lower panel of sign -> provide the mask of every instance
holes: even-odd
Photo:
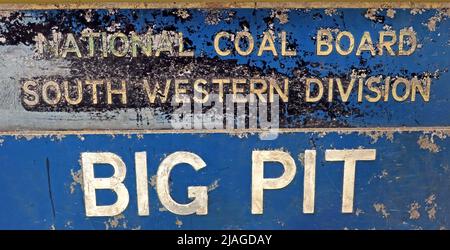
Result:
[[[1,137],[0,156],[0,228],[5,229],[448,229],[450,225],[450,136],[448,131],[428,132],[330,132],[326,133],[308,132],[281,133],[271,140],[256,134],[197,133],[163,134],[115,134],[51,135],[33,136],[5,135]],[[95,188],[100,178],[105,178],[107,185],[119,185],[122,191]],[[189,199],[188,189],[195,186],[202,187]],[[195,159],[200,167],[197,171],[189,163],[189,158]],[[83,187],[87,182],[94,191],[95,197]],[[93,176],[82,177],[89,169],[93,170]],[[123,175],[124,179],[110,177],[115,174]],[[352,158],[356,159],[352,178]],[[141,172],[136,179],[136,166]],[[168,174],[163,170],[174,166]],[[100,206],[110,207],[102,212]],[[116,202],[122,200],[122,209]],[[89,216],[89,213],[101,215],[107,216]],[[89,208],[86,198],[93,207]]]

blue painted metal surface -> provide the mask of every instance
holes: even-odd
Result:
[[[450,203],[448,196],[450,172],[449,137],[441,139],[434,135],[434,143],[440,149],[436,154],[418,144],[421,135],[430,139],[432,135],[419,132],[394,133],[392,140],[382,135],[376,142],[369,136],[356,133],[344,134],[291,133],[283,134],[275,141],[260,141],[257,135],[249,135],[245,138],[223,134],[186,134],[170,135],[166,134],[126,135],[98,135],[66,136],[60,140],[53,136],[29,139],[2,136],[0,190],[1,208],[0,227],[5,228],[46,229],[134,229],[336,229],[433,229],[448,228],[450,223],[449,213]],[[180,165],[173,170],[171,180],[174,199],[181,203],[188,202],[186,187],[198,185],[214,187],[209,192],[209,211],[207,216],[190,215],[185,217],[163,210],[153,186],[149,185],[150,215],[142,217],[137,215],[134,152],[146,151],[148,159],[148,177],[154,176],[161,161],[165,156],[176,151],[188,151],[198,154],[208,166],[197,172],[188,165]],[[112,152],[120,156],[127,165],[125,184],[130,192],[130,202],[122,217],[85,217],[83,192],[79,184],[80,152]],[[264,215],[251,215],[251,152],[258,149],[281,149],[291,154],[297,166],[297,173],[294,180],[283,190],[265,190]],[[376,161],[358,162],[356,168],[354,214],[341,214],[341,205],[343,162],[324,162],[324,149],[354,149],[359,147],[377,149]],[[316,192],[315,214],[302,214],[303,186],[303,166],[298,157],[306,149],[317,149]],[[268,163],[266,167],[266,177],[278,177],[282,172],[280,165]],[[111,191],[99,191],[97,201],[106,204],[114,202],[115,197]],[[112,176],[112,168],[100,165],[95,167],[96,177]]]
[[[147,110],[155,110],[155,106],[147,104],[145,97],[134,97],[130,94],[128,104],[123,107],[106,108],[100,104],[77,108],[69,114],[53,112],[56,108],[52,106],[29,108],[33,111],[50,111],[51,120],[42,119],[41,112],[25,112],[23,107],[16,108],[17,99],[22,100],[18,91],[25,80],[36,79],[90,79],[103,78],[132,81],[148,77],[149,81],[162,83],[171,78],[195,79],[202,77],[209,81],[211,77],[221,78],[265,76],[288,77],[290,81],[289,101],[281,104],[281,127],[343,127],[410,126],[441,126],[450,124],[448,87],[449,75],[448,35],[449,25],[446,9],[429,9],[423,10],[407,9],[375,10],[371,12],[367,9],[339,9],[334,12],[323,9],[303,9],[282,11],[266,9],[184,10],[180,14],[178,10],[134,10],[121,9],[113,11],[101,10],[76,10],[16,11],[0,20],[0,33],[5,39],[0,48],[7,61],[0,68],[4,75],[5,86],[17,86],[8,91],[9,95],[4,98],[1,105],[7,118],[12,111],[18,112],[14,119],[6,119],[1,128],[13,130],[18,126],[28,129],[124,129],[133,128],[142,129],[167,128],[167,111],[163,109],[162,114],[149,117]],[[194,58],[166,57],[158,58],[141,56],[137,58],[109,56],[103,59],[98,47],[94,59],[86,55],[87,41],[78,41],[83,58],[79,58],[70,52],[66,58],[38,59],[34,51],[36,47],[35,36],[40,32],[52,40],[52,32],[72,33],[78,38],[83,30],[112,33],[121,32],[128,35],[132,30],[141,35],[150,28],[157,34],[164,30],[182,32],[187,49],[195,49]],[[420,78],[428,75],[431,79],[430,101],[426,103],[419,94],[416,101],[397,102],[390,96],[388,101],[357,103],[356,91],[352,91],[349,101],[344,104],[338,97],[331,103],[325,101],[305,104],[304,77],[340,77],[347,82],[353,71],[367,76],[402,77],[409,79],[415,76]],[[417,49],[410,56],[390,56],[385,50],[383,55],[371,56],[367,50],[357,57],[354,53],[365,30],[370,33],[374,43],[378,42],[378,32],[388,30],[395,31],[398,37],[401,29],[412,29],[417,35]],[[234,52],[227,56],[220,56],[214,51],[213,41],[216,34],[221,31],[234,33],[248,29],[256,41],[254,52],[247,56],[241,56]],[[316,52],[316,38],[318,29],[330,29],[336,37],[337,31],[350,31],[356,39],[354,52],[346,56],[338,55],[335,50],[328,56],[318,56]],[[286,30],[287,40],[298,51],[294,57],[282,56],[274,57],[270,51],[257,56],[257,50],[262,40],[262,33],[269,30],[277,34]],[[225,39],[220,43],[221,48],[232,48],[233,44]],[[275,45],[280,55],[281,45],[277,39]],[[129,93],[144,93],[142,88]],[[398,48],[397,42],[393,47],[397,54]],[[24,73],[17,72],[16,68],[22,68]],[[344,47],[347,40],[343,39]],[[110,113],[103,112],[110,109]]]
[[[373,229],[448,229],[450,225],[450,140],[448,127],[450,123],[449,74],[449,33],[448,10],[436,9],[419,10],[403,9],[370,11],[366,9],[294,9],[283,11],[266,9],[178,10],[25,10],[13,11],[0,17],[0,76],[0,128],[3,132],[0,141],[0,229]],[[300,131],[281,133],[276,140],[261,140],[258,134],[235,134],[208,132],[153,133],[152,130],[171,129],[168,119],[172,109],[164,110],[158,115],[146,113],[159,109],[139,99],[124,107],[84,106],[76,110],[54,110],[53,105],[27,109],[21,101],[21,86],[25,80],[45,78],[51,79],[100,77],[131,80],[141,77],[154,76],[172,78],[180,74],[179,69],[190,65],[200,72],[185,72],[187,78],[207,76],[228,77],[251,77],[255,75],[285,77],[292,80],[288,102],[280,106],[280,126],[284,128],[334,128],[329,132]],[[145,32],[150,26],[155,31],[169,30],[183,33],[188,49],[195,49],[194,58],[185,59],[167,57],[151,58],[110,57],[101,59],[67,57],[63,59],[36,58],[34,37],[39,31],[49,36],[55,26],[57,31],[80,35],[83,30],[105,31],[114,27],[116,32]],[[429,103],[422,100],[399,102],[390,99],[386,102],[358,103],[354,92],[348,102],[336,101],[331,103],[305,104],[303,76],[349,78],[353,70],[362,71],[369,76],[411,77],[429,75],[432,80]],[[80,158],[82,152],[112,152],[121,157],[127,166],[127,174],[124,182],[130,194],[130,201],[125,211],[115,217],[86,217],[83,195]],[[365,30],[374,37],[382,30],[413,29],[417,36],[419,46],[411,56],[373,56],[369,54],[342,56],[334,52],[328,56],[317,56],[315,50],[317,29],[349,30],[358,41]],[[208,165],[198,172],[187,166],[176,167],[171,176],[171,193],[179,203],[188,203],[187,186],[209,186],[208,216],[176,215],[166,210],[157,198],[153,178],[162,159],[177,151],[188,151],[199,155]],[[264,213],[260,215],[251,214],[252,154],[253,150],[281,150],[289,153],[295,160],[297,171],[294,179],[285,189],[264,191]],[[286,31],[288,40],[295,45],[297,57],[274,57],[269,54],[242,56],[235,54],[219,57],[213,47],[214,35],[221,31],[235,33],[246,29],[253,34],[258,45],[265,30],[276,32]],[[341,213],[343,162],[328,162],[323,158],[326,149],[360,149],[376,149],[375,161],[358,162],[356,168],[354,211],[348,214]],[[308,149],[317,149],[315,213],[302,214],[303,190],[303,152]],[[137,212],[136,181],[134,152],[147,152],[149,184],[150,216],[139,216]],[[116,197],[111,191],[97,191],[97,202],[104,204],[113,203]],[[282,168],[276,164],[266,164],[265,177],[281,176]],[[95,166],[96,177],[110,177],[113,171],[107,166]],[[127,134],[126,129],[147,129],[141,134]],[[109,129],[120,129],[124,131],[107,134]],[[65,130],[79,130],[72,133],[57,134]],[[93,134],[91,130],[103,130],[103,134]],[[387,130],[371,129],[382,126]]]

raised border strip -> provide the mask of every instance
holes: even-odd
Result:
[[[143,1],[99,1],[93,2],[68,0],[56,1],[52,0],[36,1],[22,0],[16,1],[4,0],[0,0],[0,10],[40,10],[63,9],[157,9],[180,8],[187,9],[191,8],[204,9],[233,8],[327,8],[405,8],[409,9],[418,8],[450,8],[450,2],[438,0],[414,1],[390,1],[382,0],[378,1],[372,0],[354,1],[346,0],[331,1],[315,0],[299,0],[277,1],[272,0],[260,1],[249,1],[245,0],[235,1],[220,1],[216,0],[190,1],[169,1],[165,0]]]
[[[450,126],[433,126],[431,127],[367,127],[363,128],[359,127],[316,128],[283,128],[271,130],[263,129],[209,129],[205,130],[199,129],[149,129],[143,129],[141,130],[137,129],[87,130],[34,130],[0,131],[0,136],[17,135],[21,136],[46,135],[85,135],[89,134],[96,135],[134,134],[236,134],[259,133],[275,132],[280,133],[362,133],[378,132],[382,133],[391,132],[423,132],[427,133],[438,132],[443,132],[450,133]]]

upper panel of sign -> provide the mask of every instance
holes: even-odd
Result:
[[[232,8],[214,9],[133,9],[33,10],[14,10],[2,11],[0,17],[0,130],[51,130],[166,129],[259,128],[264,126],[286,128],[397,127],[446,126],[450,125],[449,36],[448,9],[350,8],[341,9],[307,8],[269,9]]]

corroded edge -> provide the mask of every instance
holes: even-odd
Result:
[[[431,126],[429,127],[347,127],[325,128],[290,128],[268,129],[215,129],[211,130],[195,129],[115,129],[93,130],[27,130],[5,131],[0,131],[0,136],[15,135],[83,135],[102,135],[125,134],[237,134],[277,132],[278,133],[357,133],[380,132],[438,132],[450,133],[450,126]]]
[[[0,10],[41,10],[64,9],[157,9],[180,8],[214,9],[223,8],[254,8],[258,9],[271,8],[285,8],[289,9],[304,8],[391,8],[405,8],[409,9],[418,8],[450,8],[450,2],[423,1],[406,1],[396,2],[382,1],[378,2],[370,1],[363,1],[359,2],[353,1],[340,1],[324,2],[320,1],[306,2],[233,2],[184,2],[177,2],[157,2],[153,3],[149,2],[102,2],[80,3],[63,3],[59,4],[51,3],[34,4],[18,3],[0,3]]]

